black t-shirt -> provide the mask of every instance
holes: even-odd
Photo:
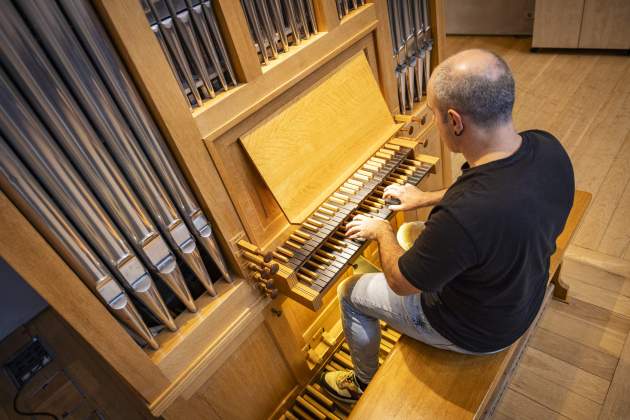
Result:
[[[422,292],[422,306],[429,322],[438,332],[455,344],[470,351],[489,352],[504,348],[518,339],[533,321],[543,301],[547,282],[550,256],[555,250],[555,240],[564,227],[574,197],[574,179],[572,166],[568,156],[557,139],[544,131],[532,130],[521,133],[523,143],[512,156],[472,168],[465,164],[461,175],[431,212],[424,231],[409,250],[399,260],[398,265],[403,275]]]

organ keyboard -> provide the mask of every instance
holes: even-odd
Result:
[[[321,305],[321,299],[324,294],[354,260],[359,257],[366,246],[366,241],[346,238],[345,234],[346,224],[359,214],[388,220],[393,214],[383,196],[384,189],[387,185],[408,183],[417,186],[431,171],[435,172],[437,158],[421,154],[414,155],[414,141],[394,137],[375,153],[308,216],[304,222],[290,234],[287,240],[273,251],[264,255],[257,247],[243,240],[238,243],[244,258],[250,262],[249,267],[260,288],[272,298],[276,295],[275,289],[316,311]]]

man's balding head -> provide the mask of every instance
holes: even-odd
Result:
[[[472,120],[474,124],[482,128],[491,128],[506,122],[510,120],[515,97],[514,88],[514,80],[508,66],[502,58],[489,51],[478,49],[464,50],[442,62],[434,71],[431,77],[428,89],[433,97],[434,106],[437,106],[444,119],[447,119],[447,111],[451,109]]]

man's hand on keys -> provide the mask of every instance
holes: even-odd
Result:
[[[383,199],[389,204],[389,208],[395,211],[412,210],[417,208],[429,206],[435,203],[435,193],[431,192],[425,192],[410,184],[399,185],[399,184],[388,185],[384,190]]]

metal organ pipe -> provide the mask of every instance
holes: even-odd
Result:
[[[0,131],[16,152],[28,165],[63,209],[78,227],[109,267],[163,324],[174,330],[176,327],[170,314],[145,267],[122,236],[109,216],[91,192],[71,163],[65,156],[48,132],[21,97],[2,69],[0,69]]]
[[[230,273],[217,244],[213,230],[90,3],[78,0],[15,0],[4,5],[0,16],[0,186],[117,319],[154,349],[159,347],[148,326],[159,324],[176,331],[173,315],[185,309],[196,311],[194,298],[205,290],[212,295],[216,294],[210,273],[220,272],[226,281],[231,281]],[[217,74],[206,77],[206,92],[211,92],[210,76],[224,89],[235,80],[224,46],[217,45],[218,29],[204,3],[195,5],[186,1],[187,10],[173,29],[172,36],[188,34],[187,49],[197,33],[202,35],[197,64],[217,68]],[[151,276],[158,276],[165,286],[158,289]],[[137,311],[126,291],[142,304]],[[179,270],[181,261],[189,270]]]
[[[63,30],[69,26],[62,13],[52,1],[25,1],[21,9],[34,25],[46,50],[78,99],[83,108],[128,179],[171,248],[182,258],[212,295],[216,293],[196,247],[195,242],[171,201],[165,189],[158,178],[104,84],[76,38],[68,31]],[[182,286],[175,289],[178,296],[190,310],[194,311],[195,307],[188,288]]]
[[[9,194],[11,199],[45,237],[53,245],[79,277],[108,308],[117,319],[137,334],[154,349],[160,348],[132,302],[105,265],[85,240],[58,208],[50,197],[13,151],[2,136],[0,136],[0,187]]]
[[[82,1],[74,0],[61,0],[62,5],[85,49],[94,63],[117,105],[156,171],[189,228],[220,270],[226,281],[231,281],[231,277],[213,234],[212,228],[201,209],[169,149],[124,66],[93,10]]]

